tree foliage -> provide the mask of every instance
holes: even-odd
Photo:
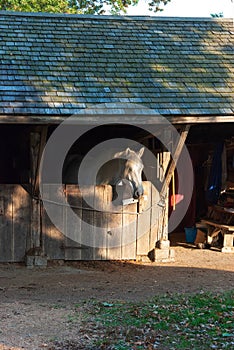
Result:
[[[90,14],[102,14],[109,10],[113,14],[118,14],[125,13],[128,7],[134,5],[138,4],[139,0],[0,0],[0,10],[12,11],[29,12],[48,12],[53,13]],[[148,4],[150,10],[155,12],[162,11],[161,6],[166,4],[172,0],[145,0]]]
[[[223,12],[219,12],[221,13],[213,13],[209,14],[212,16],[210,17],[216,18],[220,18],[224,17],[223,14]]]

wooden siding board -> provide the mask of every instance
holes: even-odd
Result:
[[[158,205],[160,198],[158,190],[152,185],[151,188],[151,215],[150,234],[150,250],[151,250],[156,247],[155,246],[156,242],[160,239],[159,234],[158,226],[159,222],[159,207]]]
[[[1,184],[0,189],[1,194],[0,199],[0,262],[23,262],[25,255],[27,247],[27,239],[29,234],[30,226],[30,198],[28,194],[21,185]]]
[[[65,235],[64,244],[65,256],[65,260],[81,260],[81,248],[82,250],[81,241],[81,230],[82,208],[82,200],[80,190],[78,186],[72,185],[66,185],[66,196],[67,202],[69,206],[64,208],[65,214]],[[77,221],[71,220],[69,214],[71,209],[77,217]],[[68,232],[72,232],[73,236],[72,238],[66,235]],[[69,231],[68,230],[69,227]]]
[[[94,213],[91,209],[93,208],[94,204],[94,187],[84,186],[82,189],[83,196],[87,196],[89,200],[90,206],[82,197],[82,216],[81,229],[81,233],[85,240],[87,239],[87,245],[83,245],[83,249],[81,251],[81,259],[84,260],[93,260],[94,255],[93,246],[95,244],[94,239],[94,229],[93,225],[94,219]],[[89,237],[88,239],[86,238]]]
[[[150,206],[151,208],[151,182],[147,181],[146,180],[143,184],[144,188],[144,197],[140,199],[139,204],[139,211],[137,227],[137,255],[147,255],[149,252],[150,229],[151,211]]]
[[[94,207],[98,209],[94,211],[94,238],[95,242],[94,253],[94,260],[106,260],[107,248],[106,250],[107,238],[106,234],[107,230],[107,223],[105,219],[105,214],[101,211],[106,209],[105,208],[105,191],[108,191],[108,187],[99,185],[95,187]]]
[[[122,233],[122,205],[113,205],[112,204],[111,209],[117,213],[110,214],[112,213],[105,214],[107,231],[106,233],[107,237],[107,260],[119,260],[121,259],[121,255]],[[107,204],[112,202],[112,195],[113,197],[112,189],[110,186],[105,192],[105,196],[104,200]]]
[[[24,188],[19,185],[15,185],[12,189],[12,204],[13,216],[12,225],[14,245],[13,248],[13,262],[20,262],[24,261],[26,250],[27,240],[30,230],[30,197],[28,193],[24,189]]]
[[[0,216],[0,239],[1,237],[0,244],[0,261],[3,262],[10,262],[14,261],[14,253],[12,248],[13,242],[13,235],[12,218],[13,214],[12,201],[12,186],[2,185],[1,186],[2,199],[3,207],[3,215]]]
[[[54,260],[64,259],[64,249],[62,248],[64,244],[64,236],[62,232],[56,227],[54,225],[51,221],[48,215],[44,209],[42,213],[42,234],[44,242],[45,248],[44,246],[45,254],[47,255],[49,260]],[[61,203],[60,198],[61,194],[60,192],[61,188],[59,188],[57,184],[49,184],[43,186],[44,193],[48,192],[48,198],[55,198],[55,203],[49,204],[55,209],[53,212],[56,220],[59,219],[62,224],[62,229],[65,233],[64,214],[64,207],[58,203]]]
[[[137,232],[136,234],[137,228],[137,203],[132,203],[134,204],[130,204],[123,207],[123,225],[122,252],[121,257],[123,260],[132,259],[136,259],[136,244]],[[132,213],[130,214],[126,214],[128,213]],[[131,214],[133,213],[136,215]]]

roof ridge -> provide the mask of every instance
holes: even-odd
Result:
[[[193,21],[214,22],[219,21],[217,22],[233,21],[233,18],[225,18],[203,17],[185,17],[151,16],[131,16],[127,15],[125,16],[103,15],[94,15],[72,14],[59,13],[37,12],[24,12],[4,11],[0,11],[0,16],[6,15],[4,16],[39,17],[50,17],[57,18],[61,17],[72,18],[86,19],[91,20],[89,19],[108,20],[117,20],[121,21],[125,20],[129,20],[160,21],[167,21],[171,20],[176,21]]]

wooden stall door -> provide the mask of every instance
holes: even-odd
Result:
[[[42,227],[44,247],[44,251],[48,259],[81,260],[133,260],[142,255],[147,255],[155,246],[156,241],[160,239],[158,235],[158,223],[160,215],[160,211],[158,206],[159,194],[150,182],[146,181],[143,182],[145,197],[137,203],[116,207],[115,213],[110,213],[107,204],[111,202],[112,194],[112,187],[107,185],[96,186],[92,194],[93,188],[83,188],[82,193],[93,199],[87,203],[82,197],[79,187],[75,185],[67,185],[65,189],[67,205],[57,205],[55,202],[50,204],[56,208],[56,214],[62,222],[63,231],[61,232],[52,224],[44,209],[42,213]],[[59,193],[55,185],[44,186],[44,191],[58,194],[56,202],[60,202]],[[80,220],[74,221],[70,215],[71,208]],[[93,210],[95,203],[99,205],[100,210]],[[85,239],[89,236],[89,240]]]

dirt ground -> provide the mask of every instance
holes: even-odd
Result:
[[[71,264],[54,264],[44,269],[35,268],[31,269],[18,265],[0,265],[0,350],[12,349],[16,350],[27,349],[86,349],[84,344],[88,337],[82,327],[83,311],[79,305],[84,305],[93,300],[109,302],[117,301],[143,301],[155,295],[169,293],[194,293],[202,291],[221,291],[234,289],[234,254],[221,253],[217,250],[201,250],[183,244],[175,247],[176,262],[163,264],[153,263],[119,262],[78,262]],[[60,341],[76,342],[76,347],[59,347]]]

